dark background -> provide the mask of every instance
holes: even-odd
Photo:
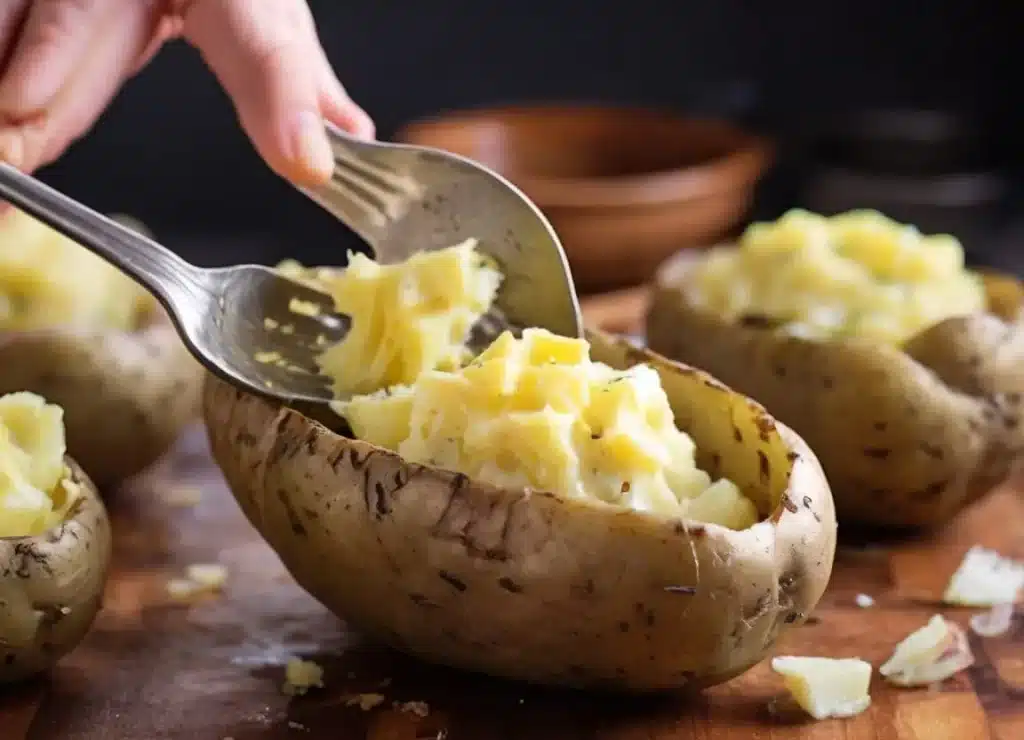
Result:
[[[729,117],[775,137],[780,143],[780,164],[761,190],[755,213],[771,216],[801,200],[801,185],[814,156],[808,139],[822,117],[871,106],[939,108],[972,116],[993,165],[1010,174],[1021,172],[1022,151],[1018,135],[1024,122],[1017,57],[1024,14],[1016,0],[859,0],[628,0],[471,1],[313,0],[312,5],[328,55],[353,96],[374,116],[383,139],[408,120],[451,108],[501,102],[544,100],[608,101],[669,106],[688,113]],[[175,43],[127,87],[89,137],[43,174],[44,178],[100,210],[128,212],[147,222],[164,240],[193,259],[210,264],[235,260],[272,261],[288,253],[310,260],[329,260],[351,242],[328,217],[264,168],[237,125],[229,103],[191,48]],[[969,247],[989,262],[1015,252],[1017,211],[1011,194]]]

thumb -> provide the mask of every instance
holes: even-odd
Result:
[[[333,170],[333,156],[324,130],[320,104],[318,57],[320,49],[312,17],[305,3],[293,0],[192,0],[183,13],[183,35],[197,48],[232,100],[242,124],[260,154],[272,168],[285,178],[303,184],[326,182]]]

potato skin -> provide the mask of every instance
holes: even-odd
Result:
[[[155,311],[154,317],[136,332],[59,328],[20,332],[0,332],[0,394],[28,390],[63,408],[69,454],[81,463],[102,491],[145,469],[165,453],[177,439],[185,425],[197,417],[204,372],[184,346],[164,313]]]
[[[1002,315],[982,314],[945,320],[916,335],[901,349],[857,339],[819,342],[784,336],[763,327],[740,325],[690,305],[681,284],[697,256],[680,255],[665,265],[658,276],[646,320],[647,341],[653,350],[702,368],[765,405],[776,418],[793,428],[816,452],[832,486],[839,520],[844,524],[896,530],[940,527],[1007,477],[1024,453],[1024,327],[1020,322],[1020,307],[1007,278],[985,277],[992,307]]]
[[[550,493],[503,489],[447,471],[405,462],[394,453],[341,436],[293,410],[208,377],[204,395],[204,412],[213,454],[247,517],[277,552],[298,583],[339,616],[391,646],[429,660],[486,673],[546,684],[640,692],[708,686],[738,675],[762,659],[781,630],[804,619],[821,596],[830,575],[835,546],[835,515],[827,483],[813,454],[793,432],[775,424],[762,408],[698,371],[665,361],[622,342],[592,336],[595,358],[622,367],[649,360],[661,373],[681,426],[694,436],[705,465],[731,477],[761,504],[767,519],[740,533],[714,525],[670,519],[596,503],[562,499]]]
[[[0,538],[0,683],[17,681],[45,671],[76,646],[88,631],[100,606],[111,555],[111,529],[105,508],[92,481],[72,459],[66,458],[72,481],[81,486],[82,496],[63,523],[43,534],[29,537]]]

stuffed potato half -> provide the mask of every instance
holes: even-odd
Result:
[[[35,391],[63,408],[70,454],[78,460],[102,489],[148,467],[170,447],[185,424],[198,414],[203,372],[184,347],[157,301],[137,284],[89,251],[23,212],[14,210],[0,218],[0,393]],[[145,227],[127,216],[113,216],[127,226],[145,233]]]
[[[0,394],[29,390],[64,408],[68,449],[101,489],[117,483],[145,469],[169,450],[185,426],[198,415],[203,371],[184,346],[163,310],[154,305],[136,331],[123,331],[105,328],[59,326],[21,331],[0,331]]]
[[[247,517],[277,552],[298,582],[335,613],[392,646],[429,660],[497,675],[549,684],[642,691],[705,686],[725,681],[759,662],[785,626],[803,621],[820,597],[830,576],[837,528],[829,489],[817,460],[796,434],[771,420],[763,408],[702,373],[600,334],[590,335],[594,359],[622,369],[644,361],[657,369],[679,425],[695,439],[702,468],[733,480],[758,507],[763,520],[743,530],[664,517],[599,502],[494,486],[434,467],[408,463],[394,453],[336,433],[301,414],[208,377],[204,395],[204,411],[213,454]]]
[[[656,352],[699,367],[765,405],[769,412],[800,434],[815,451],[828,476],[841,522],[895,529],[931,528],[943,524],[1006,478],[1024,452],[1024,427],[1021,423],[1024,394],[1024,330],[1020,321],[1021,289],[1016,280],[1004,276],[982,275],[987,311],[945,318],[922,329],[898,345],[855,337],[805,338],[779,331],[772,324],[729,319],[690,300],[688,278],[703,257],[682,254],[665,264],[658,274],[646,320],[647,343]]]
[[[76,486],[79,496],[61,523],[40,534],[0,538],[0,683],[16,681],[45,671],[76,646],[88,631],[100,607],[111,554],[111,530],[105,508],[91,480],[71,458],[66,457],[67,481]]]

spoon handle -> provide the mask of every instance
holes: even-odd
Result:
[[[201,282],[199,278],[200,269],[190,264],[162,245],[95,211],[6,163],[0,163],[0,197],[83,246],[133,278],[166,304],[174,304],[183,297],[193,293]]]

